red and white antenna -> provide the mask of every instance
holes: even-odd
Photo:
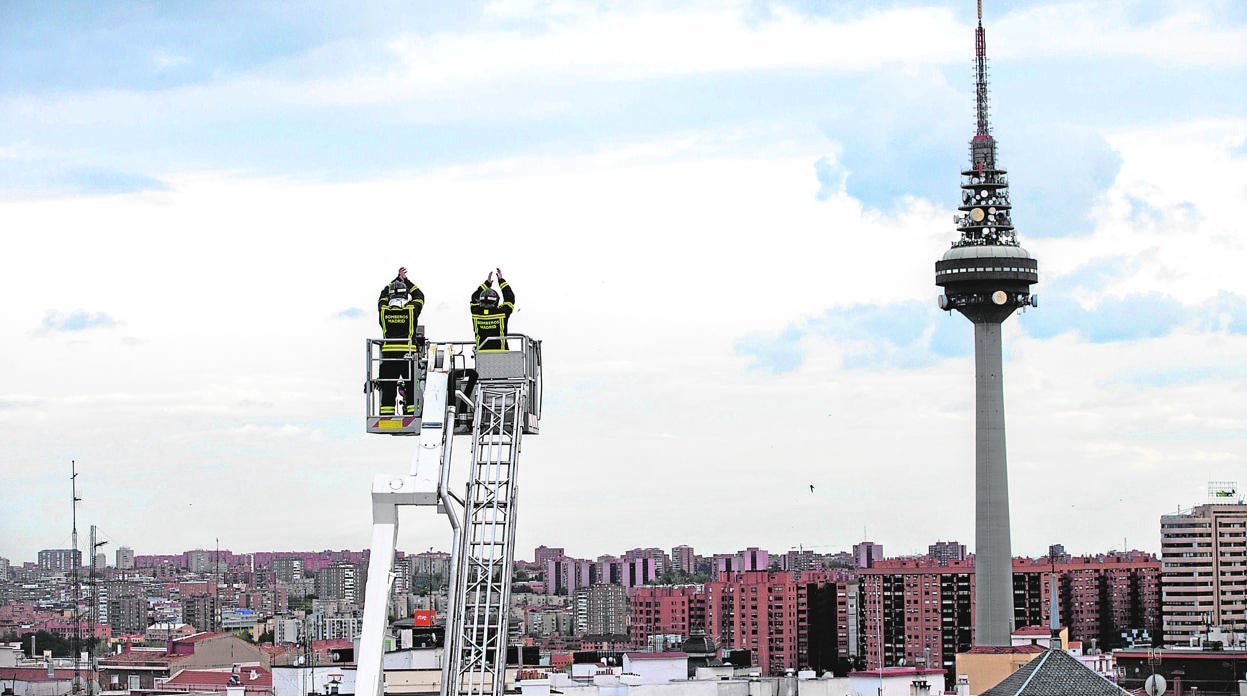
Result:
[[[977,13],[978,23],[975,31],[976,51],[976,112],[977,122],[976,137],[985,138],[990,138],[990,131],[988,113],[987,67],[985,33],[982,22],[983,13],[982,0],[978,0],[977,7]]]

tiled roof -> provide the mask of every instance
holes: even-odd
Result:
[[[166,664],[187,657],[183,655],[169,655],[162,652],[148,652],[126,651],[115,655],[100,657],[98,661],[99,665],[105,667],[114,667],[132,665]]]
[[[183,670],[165,683],[176,685],[209,685],[218,686],[230,684],[230,678],[235,675],[228,671],[200,670]],[[248,686],[267,687],[272,687],[272,677],[270,672],[258,667],[242,667],[237,675],[239,679],[238,685]],[[251,678],[254,672],[255,678]]]
[[[230,634],[222,632],[201,632],[186,637],[174,639],[174,642],[182,644],[199,642],[206,639]]]
[[[1038,635],[1047,636],[1051,634],[1051,629],[1035,625],[1030,626],[1026,626],[1015,629],[1012,633],[1014,635]]]
[[[1121,696],[1128,693],[1062,650],[1047,650],[1044,654],[1032,660],[995,686],[983,692],[981,696],[1065,696],[1075,694],[1079,696]]]
[[[49,679],[46,666],[36,666],[34,667],[0,667],[0,681],[15,681],[32,682],[55,681],[70,681],[73,677],[75,672],[71,669],[54,669],[54,675]],[[83,669],[80,673],[84,678],[91,678],[93,673]]]

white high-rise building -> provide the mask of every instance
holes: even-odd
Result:
[[[1223,626],[1230,627],[1247,625],[1247,505],[1241,501],[1231,504],[1204,504],[1187,511],[1160,516],[1161,532],[1163,642],[1168,645],[1186,645],[1194,635],[1206,632],[1208,627]]]

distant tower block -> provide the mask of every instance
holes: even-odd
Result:
[[[955,220],[960,237],[936,264],[936,284],[945,290],[939,298],[940,309],[959,312],[974,323],[976,402],[976,512],[975,563],[976,569],[975,646],[1009,646],[1014,617],[1008,487],[1002,371],[1001,323],[1020,307],[1037,305],[1029,287],[1038,281],[1037,262],[1018,242],[1012,223],[1007,173],[996,164],[996,146],[989,127],[986,48],[980,0],[976,33],[976,102],[977,130],[970,143],[970,167],[961,174],[961,203]]]

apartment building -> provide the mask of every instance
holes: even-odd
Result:
[[[686,545],[679,545],[672,548],[671,553],[671,562],[674,570],[690,574],[695,573],[696,555],[693,547]]]
[[[363,575],[353,563],[341,562],[317,571],[315,579],[315,586],[316,594],[320,599],[333,600],[345,600],[352,603],[362,603],[363,594],[361,585]]]
[[[1161,535],[1163,642],[1167,645],[1183,645],[1210,626],[1247,626],[1247,504],[1240,502],[1233,504],[1204,504],[1184,512],[1162,515],[1160,519]]]
[[[754,661],[768,675],[779,675],[790,669],[800,669],[807,666],[809,653],[808,608],[810,590],[835,581],[835,573],[828,571],[785,572],[747,571],[738,573],[722,573],[719,580],[705,584],[706,602],[706,632],[720,647],[750,651]]]
[[[39,551],[37,555],[37,565],[42,570],[56,572],[70,572],[75,568],[81,568],[81,552],[74,549],[45,549]]]
[[[578,635],[622,635],[628,633],[628,619],[629,605],[625,589],[619,585],[605,584],[596,584],[591,586],[577,589],[574,598],[575,630]]]
[[[862,641],[867,668],[925,661],[932,666],[955,670],[955,655],[973,646],[974,561],[920,559],[884,559],[861,571]],[[1160,562],[1149,554],[1134,551],[1081,557],[1013,559],[1014,627],[1047,626],[1050,620],[1052,574],[1057,576],[1059,620],[1069,629],[1070,639],[1107,650],[1124,644],[1121,634],[1136,630],[1154,632],[1160,625]]]
[[[628,633],[631,646],[640,649],[648,646],[650,636],[663,635],[678,635],[685,639],[694,632],[703,629],[706,619],[706,597],[700,585],[679,585],[675,586],[641,586],[628,589],[629,609]]]

